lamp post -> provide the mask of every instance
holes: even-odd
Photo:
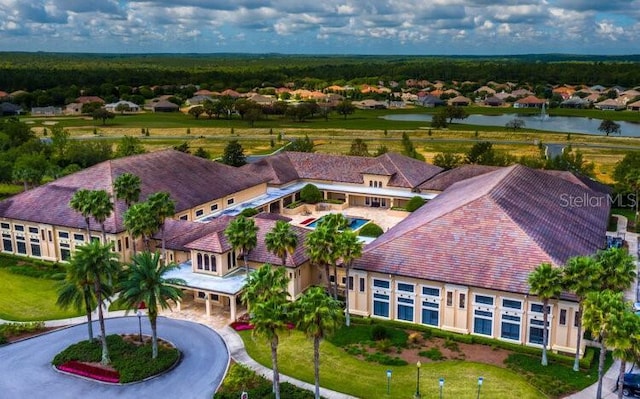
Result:
[[[480,392],[483,382],[483,377],[478,377],[478,384],[477,399],[481,398],[480,397]]]
[[[416,399],[420,399],[421,398],[420,391],[420,373],[421,363],[419,360],[416,364],[417,368],[417,372],[416,389],[416,393],[415,395]]]
[[[388,369],[386,372],[387,380],[387,395],[391,394],[390,393],[390,382],[392,374],[392,370]]]
[[[445,380],[441,377],[439,380],[439,387],[440,399],[444,398],[443,397],[443,388]]]
[[[139,308],[136,313],[137,316],[139,321],[139,341],[142,343],[141,323],[141,321],[142,312]]]

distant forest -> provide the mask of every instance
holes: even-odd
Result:
[[[31,91],[74,86],[90,92],[103,84],[124,85],[133,87],[157,85],[181,85],[192,84],[204,86],[212,90],[223,90],[229,88],[249,90],[256,87],[278,87],[293,81],[297,87],[322,88],[332,84],[375,84],[379,81],[396,81],[402,84],[407,79],[485,82],[489,81],[540,84],[574,84],[633,87],[640,84],[640,55],[620,56],[584,56],[553,54],[483,57],[466,56],[450,57],[406,56],[325,56],[268,54],[95,54],[2,52],[0,56],[0,90],[8,92],[19,90]]]

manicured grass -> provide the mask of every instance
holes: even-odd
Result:
[[[38,278],[14,274],[10,272],[5,268],[0,268],[0,309],[0,319],[16,321],[32,321],[67,318],[81,315],[83,313],[72,310],[62,310],[56,304],[57,296],[56,292],[58,281],[54,280]]]
[[[24,190],[24,189],[23,185],[19,185],[4,183],[0,183],[0,200],[21,192]]]
[[[321,386],[365,399],[398,398],[411,398],[416,389],[416,369],[415,365],[401,366],[384,366],[359,360],[347,354],[341,349],[327,342],[321,342]],[[438,390],[438,378],[445,378],[445,397],[470,398],[477,394],[477,378],[483,376],[482,397],[497,399],[529,399],[546,397],[519,375],[509,370],[489,365],[462,361],[446,361],[442,362],[423,364],[421,368],[421,392],[424,397],[436,397]],[[281,333],[279,351],[279,365],[282,373],[313,384],[312,342],[298,331]],[[240,332],[249,355],[264,366],[271,367],[270,350],[267,341],[253,337],[250,331]],[[386,369],[392,370],[392,375],[389,395],[387,395]]]
[[[219,390],[214,395],[214,399],[235,399],[240,398],[242,392],[247,392],[250,398],[273,398],[272,387],[272,381],[258,375],[247,367],[239,364],[233,363],[230,367],[228,372]],[[282,398],[291,399],[313,399],[315,395],[311,391],[296,387],[296,386],[285,382],[281,382],[280,387],[280,393]]]

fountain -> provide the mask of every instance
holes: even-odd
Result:
[[[537,118],[538,120],[543,121],[547,120],[549,118],[549,114],[546,111],[546,102],[543,102],[542,105],[540,114]]]

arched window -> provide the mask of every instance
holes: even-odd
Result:
[[[215,272],[217,271],[216,259],[215,255],[212,255],[211,258],[211,270]]]
[[[199,253],[197,255],[197,269],[202,270],[203,266],[202,265],[202,255],[203,254]]]
[[[205,255],[204,258],[204,270],[210,271],[209,255]]]

